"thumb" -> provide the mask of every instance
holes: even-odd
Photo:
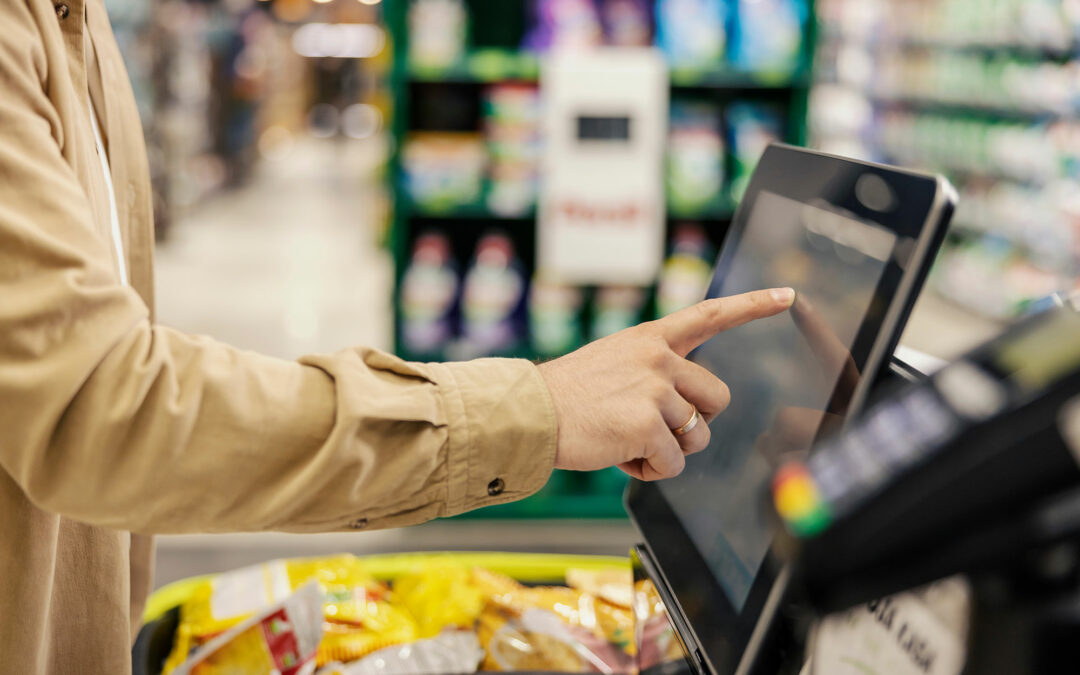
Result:
[[[658,320],[660,331],[673,351],[684,357],[691,351],[718,333],[754,320],[775,315],[791,307],[795,297],[795,291],[791,288],[777,288],[750,292],[738,295],[706,300]]]

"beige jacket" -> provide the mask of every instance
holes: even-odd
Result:
[[[535,366],[523,360],[482,360],[461,364],[414,364],[362,347],[287,363],[157,325],[152,320],[152,215],[145,148],[133,96],[101,0],[0,0],[0,673],[124,674],[130,671],[130,643],[149,586],[151,546],[144,534],[275,530],[309,532],[400,526],[525,497],[546,483],[554,461],[556,428],[552,403]],[[91,99],[105,135],[131,287],[122,285],[110,233],[107,193],[90,123]]]

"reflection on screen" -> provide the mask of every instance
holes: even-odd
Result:
[[[792,311],[722,333],[698,349],[691,358],[722,378],[731,389],[731,406],[711,423],[712,440],[708,449],[689,458],[683,475],[658,485],[736,609],[741,611],[772,539],[762,494],[776,461],[786,453],[807,449],[823,423],[835,422],[845,413],[847,398],[857,376],[849,351],[897,240],[894,234],[883,228],[765,191],[759,194],[726,276],[714,280],[708,297],[726,296],[763,288],[791,286],[798,292]]]

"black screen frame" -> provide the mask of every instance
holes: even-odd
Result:
[[[766,149],[736,212],[721,249],[710,288],[718,286],[731,267],[754,204],[764,190],[804,203],[821,205],[857,219],[872,221],[892,231],[898,239],[853,342],[852,354],[861,376],[848,408],[849,417],[863,405],[870,388],[887,366],[945,233],[957,199],[952,186],[939,176],[848,159],[775,143]],[[658,486],[631,479],[624,497],[626,511],[664,578],[653,581],[664,585],[675,602],[668,612],[676,612],[691,634],[682,638],[699,650],[707,667],[717,675],[749,673],[784,591],[787,577],[773,540],[741,611],[736,611]],[[892,209],[884,212],[867,205],[857,196],[856,183],[867,173],[882,179],[892,189]]]

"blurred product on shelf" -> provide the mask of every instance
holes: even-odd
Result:
[[[541,149],[540,129],[541,115],[541,103],[538,88],[529,85],[501,84],[488,87],[483,103],[484,128],[490,160],[487,205],[491,212],[500,216],[522,216],[535,207],[539,180],[538,165]]]
[[[644,320],[644,313],[647,296],[645,288],[636,286],[605,286],[597,289],[593,303],[590,340],[598,339],[635,325]]]
[[[729,106],[724,112],[731,137],[731,144],[734,155],[734,173],[732,183],[732,195],[736,201],[740,200],[748,185],[751,176],[763,152],[768,145],[784,138],[784,123],[780,110],[771,105],[746,102],[738,102]]]
[[[568,353],[584,344],[584,324],[582,314],[584,302],[584,293],[581,287],[563,284],[547,279],[542,276],[538,276],[533,279],[530,291],[529,307],[530,333],[533,348],[540,358],[556,357]]]
[[[544,52],[554,48],[578,48],[596,46],[603,43],[603,30],[594,0],[532,0],[533,14],[533,26],[526,36],[522,46],[526,49],[539,52]]]
[[[658,281],[656,303],[658,316],[664,316],[689,306],[704,299],[713,271],[715,253],[702,227],[696,224],[684,224],[677,228],[674,235],[670,255],[664,264]]]
[[[945,297],[991,317],[1013,317],[1023,313],[1030,303],[1062,289],[1071,287],[1074,279],[1065,274],[1049,271],[1026,257],[1007,240],[993,235],[965,240],[958,240],[938,258],[933,279],[938,292]]]
[[[923,46],[935,48],[1019,48],[1053,52],[1066,52],[1076,47],[1077,27],[1080,23],[1080,10],[1069,0],[817,0],[825,38],[857,42],[862,41],[898,46]]]
[[[409,10],[409,59],[412,66],[421,69],[439,69],[459,61],[464,57],[468,28],[468,15],[462,0],[412,0]]]
[[[435,212],[448,210],[458,206],[473,204],[480,201],[488,157],[483,138],[477,133],[416,132],[408,138],[402,152],[402,162],[405,190],[415,203],[425,209]]]
[[[435,359],[441,357],[443,349],[456,332],[455,313],[458,297],[459,274],[458,267],[451,254],[450,243],[445,235],[433,231],[419,236],[414,247],[411,260],[403,275],[400,294],[401,322],[401,340],[405,349],[418,358]]]
[[[822,39],[818,46],[816,82],[810,98],[810,131],[814,145],[829,151],[944,172],[960,190],[959,205],[950,236],[931,275],[931,287],[951,300],[992,318],[1008,319],[1023,311],[1030,301],[1053,292],[1076,288],[1080,280],[1080,5],[1062,0],[819,0],[818,5]]]
[[[1062,126],[949,115],[891,111],[879,117],[877,133],[872,137],[883,151],[903,163],[924,166],[934,166],[953,173],[998,176],[1022,182],[1042,183],[1054,179],[1061,167],[1076,161],[1072,154],[1077,148],[1061,144],[1053,130],[1066,132],[1068,136],[1076,136],[1075,132],[1067,132]]]
[[[902,52],[881,50],[878,56],[878,74],[868,88],[872,94],[885,100],[907,101],[931,105],[938,103],[984,109],[989,112],[1064,115],[1077,112],[1076,84],[1080,73],[1080,64],[1071,61],[1066,63],[1044,62],[1024,55],[1002,54],[983,55],[966,53],[932,52]]]
[[[807,19],[808,9],[805,0],[736,0],[729,58],[733,66],[739,70],[781,74],[789,74],[797,68],[803,40],[803,28]]]
[[[727,43],[727,0],[656,0],[656,45],[663,50],[669,63],[676,68],[702,68],[713,67],[724,60]]]
[[[514,355],[527,341],[526,293],[527,277],[511,239],[503,233],[488,233],[480,239],[463,283],[461,306],[462,322],[462,339],[453,346],[453,359],[466,359],[484,355]]]
[[[667,154],[666,188],[669,212],[676,215],[700,213],[721,198],[724,182],[725,145],[721,129],[720,111],[715,105],[699,103],[693,104],[676,101],[671,104],[671,114]]]
[[[652,24],[650,3],[645,0],[605,0],[601,7],[602,17],[606,44],[614,46],[627,47],[648,46],[652,44]]]

